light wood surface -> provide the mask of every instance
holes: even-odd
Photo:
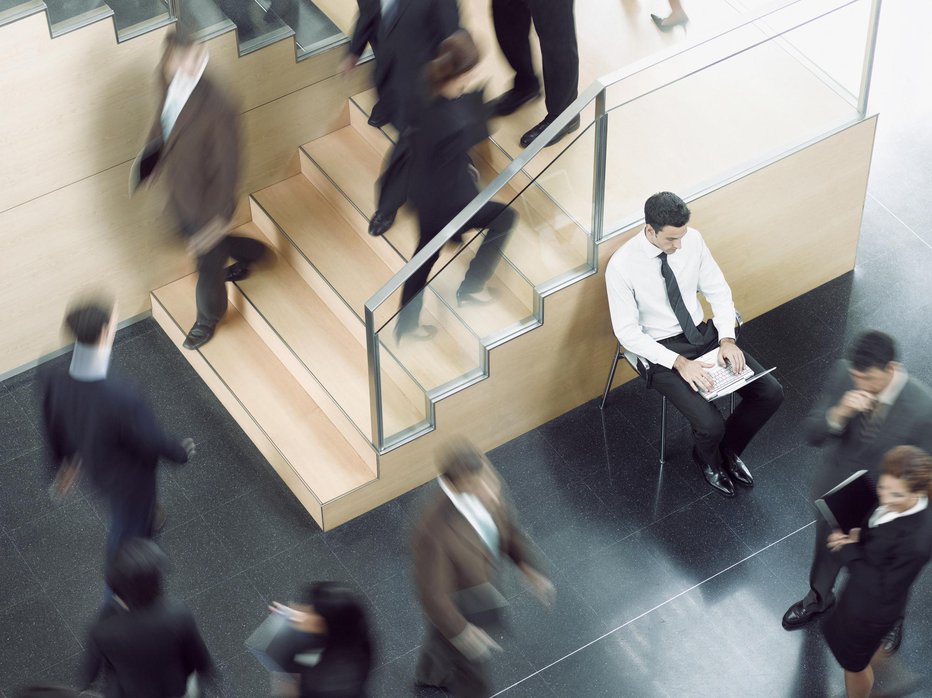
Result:
[[[183,351],[185,355],[200,354],[235,396],[251,419],[276,447],[318,500],[326,502],[374,479],[376,473],[369,468],[321,410],[235,309],[231,310],[218,328],[218,334],[226,335],[225,341],[212,341],[196,352]],[[172,333],[176,340],[194,322],[195,312],[192,302],[197,276],[190,275],[156,291],[154,295],[176,326]]]

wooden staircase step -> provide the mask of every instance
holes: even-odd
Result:
[[[319,523],[321,505],[375,480],[377,472],[361,458],[319,406],[298,383],[235,308],[230,308],[212,340],[197,351],[180,350],[201,375]],[[171,339],[180,347],[186,331],[195,321],[195,295],[196,275],[192,274],[152,292],[153,315]]]
[[[285,261],[277,260],[267,269],[235,284],[247,307],[237,304],[252,326],[281,359],[281,353],[292,353],[343,410],[362,435],[371,438],[371,425],[366,347],[359,334],[348,330],[297,273]],[[396,433],[426,420],[423,390],[399,365],[392,365],[391,357],[383,357],[383,409],[386,433]]]
[[[464,275],[478,243],[473,243],[469,248],[459,253],[455,245],[447,245],[434,269],[446,268],[431,282],[431,287],[458,316],[483,340],[499,336],[506,328],[513,328],[527,322],[535,313],[534,289],[530,282],[503,260],[488,287],[497,291],[496,302],[486,306],[456,306],[455,291]],[[372,141],[350,125],[302,146],[314,166],[318,168],[352,201],[365,218],[370,217],[375,210],[375,196],[373,186],[383,159],[391,143],[382,137],[385,152],[379,153]],[[403,260],[410,258],[416,246],[418,237],[416,217],[406,208],[399,211],[395,224],[385,237],[399,253]]]

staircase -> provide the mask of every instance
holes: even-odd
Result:
[[[417,219],[406,209],[400,211],[394,227],[381,239],[368,236],[368,221],[375,209],[375,182],[392,143],[390,134],[367,125],[366,95],[349,102],[350,124],[299,148],[301,173],[250,195],[251,221],[234,232],[260,239],[275,250],[274,260],[259,265],[248,279],[228,285],[231,307],[213,340],[197,352],[181,350],[318,523],[326,530],[419,483],[380,488],[378,497],[364,494],[379,482],[381,454],[373,442],[364,305],[411,257],[417,242]],[[431,342],[405,341],[398,345],[383,330],[380,344],[384,433],[400,444],[436,430],[435,403],[487,377],[489,348],[542,324],[542,295],[553,278],[588,272],[588,237],[542,193],[527,191],[517,207],[521,219],[489,286],[498,291],[494,305],[457,307],[454,294],[476,245],[461,249],[445,249],[437,268],[449,264],[426,290],[422,322],[439,328]],[[195,273],[152,292],[153,316],[179,347],[195,318]],[[532,227],[536,218],[563,222],[552,234],[563,239],[562,254],[555,253]],[[477,163],[484,181],[498,173],[490,162],[507,163],[490,145]]]

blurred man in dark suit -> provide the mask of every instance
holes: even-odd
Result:
[[[825,457],[813,483],[812,499],[819,498],[858,470],[866,469],[876,483],[885,454],[895,446],[912,445],[932,453],[932,390],[908,374],[904,366],[897,359],[894,340],[882,332],[870,331],[858,337],[848,353],[848,358],[836,364],[819,401],[813,408],[802,427],[809,445],[825,447]],[[828,523],[819,517],[816,524],[815,548],[810,574],[810,590],[802,600],[793,604],[783,617],[783,626],[788,630],[799,628],[831,608],[835,604],[834,585],[841,567],[839,560],[832,555],[825,542],[832,532]],[[884,642],[884,649],[889,653],[895,652],[901,641],[903,624],[899,621]]]
[[[381,5],[380,0],[357,0],[359,14],[349,43],[346,56],[340,64],[340,72],[346,76],[357,64],[367,45],[371,46],[375,60],[379,61],[379,31],[381,20]],[[390,121],[382,102],[376,102],[368,119],[368,124],[379,129]]]
[[[442,474],[438,480],[441,490],[422,516],[413,536],[415,579],[419,596],[429,624],[427,639],[422,646],[415,677],[416,684],[442,687],[458,698],[484,698],[490,694],[486,666],[492,652],[501,649],[492,636],[500,627],[505,600],[495,587],[499,562],[507,556],[519,567],[534,593],[549,607],[556,594],[550,581],[534,568],[528,560],[521,533],[516,524],[498,475],[484,456],[467,444],[461,443],[449,449],[442,460]]]
[[[528,147],[577,97],[579,74],[579,64],[574,12],[574,0],[492,0],[492,16],[497,39],[502,52],[515,72],[513,87],[492,103],[492,114],[497,117],[511,114],[525,103],[538,97],[540,93],[540,82],[534,70],[529,35],[532,21],[540,42],[547,114],[543,120],[524,134],[520,140],[521,147]],[[547,144],[554,144],[567,134],[578,129],[580,124],[578,116]]]
[[[369,233],[375,236],[384,234],[393,224],[398,210],[408,199],[412,123],[419,107],[422,102],[422,75],[425,67],[437,54],[441,42],[459,29],[460,20],[456,0],[380,0],[380,12],[375,37],[378,43],[375,72],[375,83],[384,115],[398,131],[399,138],[389,155],[379,182],[378,208],[370,222]]]
[[[108,503],[110,511],[110,527],[107,548],[110,558],[126,538],[152,536],[157,506],[157,464],[161,457],[184,464],[194,452],[194,441],[172,439],[165,435],[145,399],[137,388],[109,375],[110,356],[116,328],[116,311],[99,303],[85,303],[71,309],[66,318],[66,324],[76,340],[69,372],[47,376],[43,404],[45,431],[52,456],[61,466],[55,487],[62,496],[73,484],[79,472]]]
[[[188,239],[189,252],[196,257],[199,274],[196,293],[197,318],[184,343],[185,348],[196,349],[209,341],[227,309],[226,281],[236,281],[248,277],[250,265],[263,256],[267,248],[258,240],[228,234],[237,202],[236,187],[240,172],[240,145],[237,113],[227,95],[204,73],[208,62],[206,49],[181,32],[168,34],[160,71],[163,92],[159,110],[144,149],[134,166],[133,185],[162,176],[168,184],[171,202],[182,233]],[[230,257],[237,261],[231,267],[224,269]]]

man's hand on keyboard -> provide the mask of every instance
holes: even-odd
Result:
[[[689,360],[682,356],[678,356],[673,365],[673,367],[694,391],[704,390],[707,391],[711,390],[714,384],[705,369],[714,367],[714,364],[696,360]]]
[[[732,372],[737,375],[744,371],[746,364],[744,353],[733,340],[725,339],[721,341],[718,357],[719,365],[723,366],[727,364]]]

